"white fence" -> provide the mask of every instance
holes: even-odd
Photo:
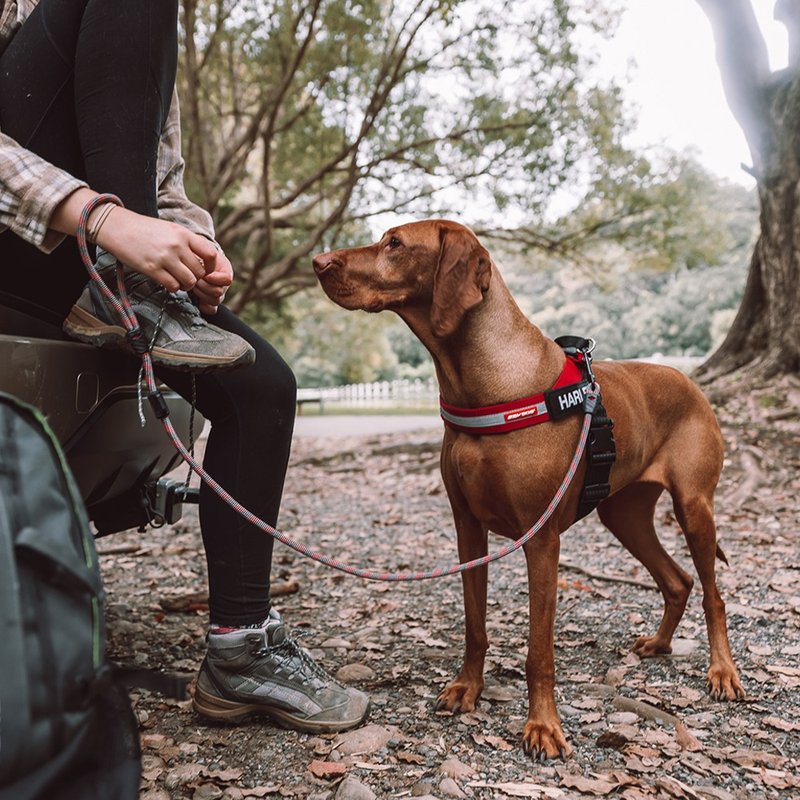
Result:
[[[413,410],[431,410],[438,409],[439,396],[437,383],[434,377],[426,380],[401,380],[353,384],[334,387],[308,388],[298,388],[297,399],[298,411],[302,412],[303,406],[307,404],[318,404],[321,411],[355,408],[362,409],[386,409],[393,408]],[[665,356],[660,354],[655,354],[648,358],[637,359],[672,366],[688,373],[704,361],[704,357]]]
[[[319,404],[321,412],[343,408],[378,409],[396,408],[409,409],[438,409],[438,386],[434,379],[423,380],[415,379],[353,384],[334,387],[312,388],[299,388],[297,394],[298,409],[302,410],[303,406],[310,403]]]

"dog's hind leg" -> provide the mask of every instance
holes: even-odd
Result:
[[[673,495],[675,514],[686,538],[703,590],[703,603],[710,646],[710,665],[707,675],[709,692],[716,699],[743,699],[745,695],[732,657],[728,638],[724,603],[718,591],[715,573],[715,559],[717,555],[716,528],[713,516],[713,502],[710,491],[707,496],[695,490],[682,491],[677,488]]]
[[[664,613],[658,630],[654,636],[644,636],[637,639],[632,648],[641,658],[671,653],[671,643],[674,632],[684,612],[694,581],[672,558],[664,549],[657,537],[654,525],[654,514],[657,501],[664,488],[658,483],[635,483],[629,485],[600,504],[598,508],[598,514],[602,522],[626,548],[636,558],[642,563],[654,579],[664,598]]]
[[[483,566],[462,573],[462,580],[465,617],[465,653],[462,668],[458,676],[442,690],[437,699],[436,708],[467,712],[474,710],[484,686],[483,670],[488,643],[486,622],[488,566]],[[487,555],[488,550],[487,532],[484,526],[467,511],[460,512],[453,507],[458,537],[458,550],[461,564]]]

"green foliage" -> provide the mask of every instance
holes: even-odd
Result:
[[[607,5],[567,0],[420,0],[388,4],[379,0],[184,0],[182,96],[187,170],[192,195],[216,217],[220,242],[237,261],[239,284],[233,307],[287,296],[314,280],[305,267],[314,249],[347,244],[364,229],[358,222],[383,214],[450,215],[469,207],[468,223],[499,213],[541,219],[556,189],[594,175],[604,160],[599,156],[623,127],[615,87],[598,87],[588,76],[589,59],[578,45],[614,18]]]
[[[569,333],[593,336],[597,342],[597,358],[638,358],[660,353],[671,355],[705,355],[717,345],[729,327],[742,294],[756,224],[755,197],[742,188],[713,179],[690,161],[682,161],[681,171],[665,173],[664,186],[656,182],[636,190],[638,204],[654,221],[652,248],[628,248],[609,239],[605,245],[608,257],[601,275],[540,248],[511,247],[503,240],[485,240],[523,311],[551,337]],[[415,336],[392,314],[371,315],[342,311],[315,289],[288,300],[289,319],[274,318],[268,334],[277,336],[281,348],[295,368],[302,386],[348,383],[357,374],[379,379],[429,377],[433,371],[429,356]],[[661,259],[648,257],[666,242],[673,242]],[[639,220],[643,235],[648,232],[645,224]]]
[[[262,333],[279,351],[294,370],[300,386],[329,386],[391,379],[400,376],[399,360],[390,343],[391,331],[398,323],[392,314],[371,315],[345,311],[331,302],[320,289],[295,294],[289,301],[280,304],[274,314],[256,315],[249,311],[245,313],[245,319]]]
[[[590,229],[589,219],[609,229],[599,251],[588,264],[571,261],[558,253],[507,251],[508,261],[500,260],[510,274],[508,281],[525,312],[551,337],[572,332],[593,337],[598,341],[597,357],[634,358],[660,353],[674,355],[705,355],[720,341],[731,322],[742,296],[751,250],[757,230],[756,196],[741,187],[714,179],[689,158],[671,158],[660,182],[649,180],[638,187],[608,187],[605,200],[575,212],[584,222],[563,221],[579,230]],[[606,201],[613,213],[598,211]]]
[[[305,386],[431,374],[430,360],[414,337],[390,315],[353,314],[336,308],[317,291],[295,294],[315,283],[309,260],[315,252],[372,240],[377,221],[448,215],[472,226],[485,240],[515,286],[522,305],[551,333],[588,332],[601,342],[603,355],[632,356],[657,352],[704,353],[723,330],[739,295],[746,247],[752,244],[755,200],[710,178],[690,157],[632,153],[625,143],[630,124],[619,87],[599,84],[592,77],[592,34],[613,30],[619,3],[575,0],[399,0],[184,0],[181,90],[190,194],[214,214],[220,241],[238,268],[231,304],[278,344]]]

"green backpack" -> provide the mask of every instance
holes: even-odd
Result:
[[[140,757],[137,726],[126,690],[111,678],[112,671],[105,657],[104,594],[86,512],[60,446],[38,410],[0,392],[0,800],[135,800],[139,794]]]

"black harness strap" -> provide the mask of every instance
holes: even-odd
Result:
[[[609,417],[600,399],[594,411],[586,450],[587,466],[575,521],[587,516],[610,492],[610,474],[612,466],[616,459],[616,449],[613,434],[613,422]],[[563,336],[555,340],[568,356],[577,357],[588,381],[594,384],[594,377],[591,366],[591,351],[594,345],[593,341],[573,336]]]

